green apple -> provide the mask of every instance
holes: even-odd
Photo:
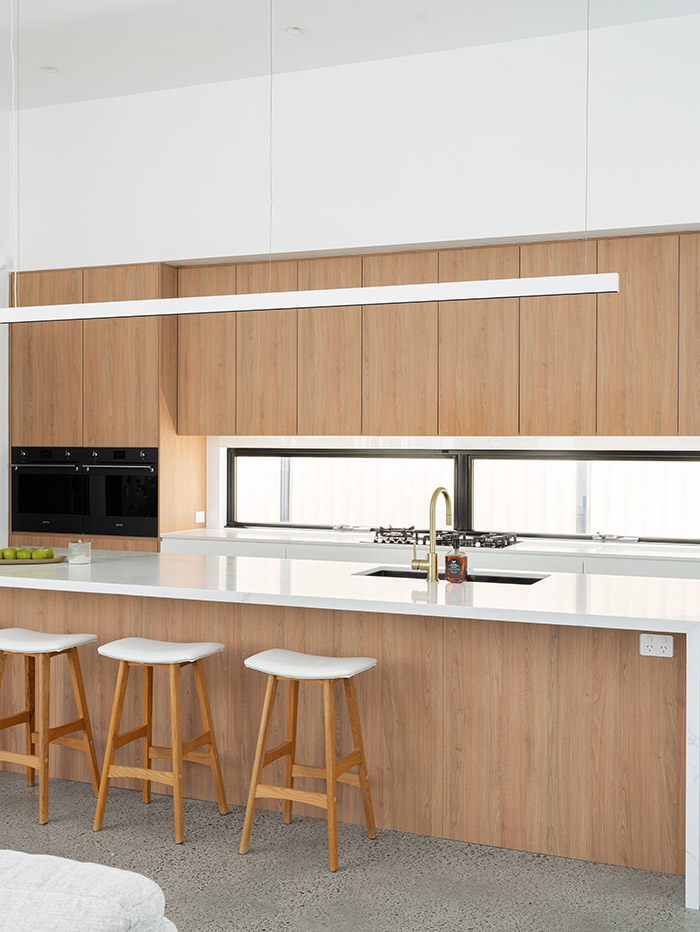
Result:
[[[46,558],[46,550],[39,548],[34,548],[31,553],[31,560],[40,560]]]
[[[47,559],[53,559],[55,555],[54,549],[49,547],[50,548],[45,548],[44,552],[46,560]]]
[[[17,550],[16,559],[21,560],[29,560],[31,557],[30,553],[26,548],[21,548]]]
[[[12,559],[12,560],[16,559],[16,548],[12,547],[4,548],[2,552],[3,554],[3,558],[8,560]]]

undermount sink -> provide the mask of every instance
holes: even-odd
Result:
[[[466,581],[476,583],[490,583],[524,585],[531,585],[540,581],[547,576],[514,575],[479,573],[472,573],[467,575]],[[426,573],[422,571],[396,568],[379,567],[373,570],[361,572],[353,575],[362,575],[370,577],[417,579],[426,579]],[[438,574],[440,580],[445,580],[445,574],[442,572]]]

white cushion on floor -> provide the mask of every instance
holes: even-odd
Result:
[[[79,646],[97,640],[97,634],[53,634],[22,628],[6,628],[0,630],[0,651],[26,653],[51,653]]]
[[[2,850],[0,854],[0,932],[163,932],[176,929],[164,916],[164,895],[157,883],[139,874],[106,866],[44,855],[32,855],[21,852]]]
[[[151,664],[166,664],[192,662],[224,650],[224,644],[216,642],[205,642],[183,643],[153,640],[145,638],[129,637],[104,644],[98,648],[98,654],[115,659],[136,663]]]
[[[350,678],[376,665],[376,658],[360,657],[346,658],[319,656],[281,649],[271,649],[253,655],[244,661],[246,667],[266,673],[293,679],[325,679]]]

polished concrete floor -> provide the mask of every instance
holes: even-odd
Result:
[[[140,872],[157,881],[165,892],[168,916],[182,932],[402,932],[621,932],[700,932],[700,914],[683,909],[683,878],[384,831],[372,842],[360,826],[340,825],[340,868],[334,875],[327,872],[325,822],[299,817],[286,827],[279,814],[257,813],[250,853],[243,858],[236,853],[244,812],[238,806],[222,817],[213,803],[185,801],[185,844],[173,845],[170,799],[155,795],[151,806],[143,806],[137,792],[111,789],[103,831],[93,834],[94,797],[88,785],[56,780],[51,782],[50,823],[39,826],[37,792],[27,788],[23,776],[0,772],[0,847],[98,862]]]

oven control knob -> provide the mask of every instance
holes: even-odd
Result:
[[[67,458],[70,458],[71,454],[69,450],[66,450],[64,451],[66,459]]]
[[[92,452],[92,456],[94,459],[98,458],[98,452],[93,450]]]
[[[146,455],[144,451],[140,451],[140,453],[139,454],[141,459],[145,459],[146,457]]]
[[[20,453],[21,457],[24,458],[26,457],[26,451],[22,450]]]

